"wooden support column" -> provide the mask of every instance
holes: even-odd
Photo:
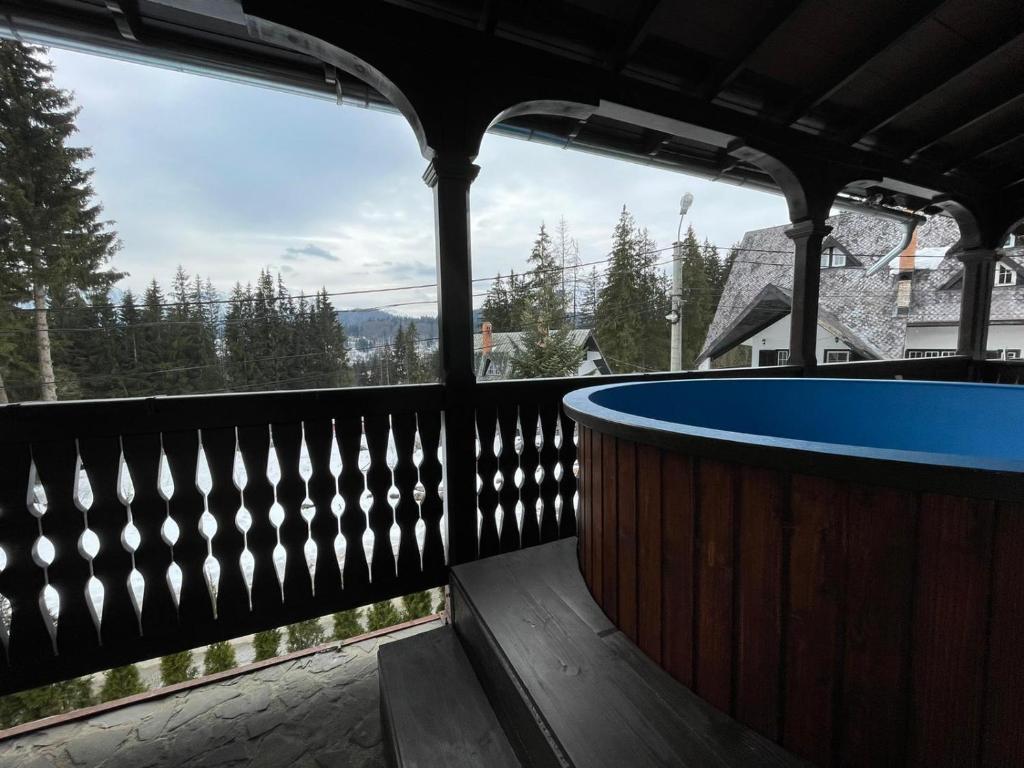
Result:
[[[995,266],[999,256],[994,249],[984,248],[976,248],[963,251],[957,255],[963,266],[963,275],[957,352],[974,360],[984,360],[987,348],[988,326],[995,275]]]
[[[448,530],[448,560],[451,565],[474,560],[477,556],[477,528],[475,455],[472,293],[469,197],[470,187],[479,170],[470,156],[439,155],[434,158],[423,175],[424,182],[433,189],[435,208],[435,235],[437,254],[440,379],[446,390],[443,435],[444,465],[444,505]]]
[[[810,218],[795,222],[784,231],[794,244],[794,270],[791,311],[790,344],[790,364],[803,366],[805,375],[814,371],[817,363],[816,344],[819,295],[821,246],[824,238],[831,232],[831,227],[825,224],[823,218]]]

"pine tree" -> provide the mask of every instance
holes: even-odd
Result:
[[[493,332],[506,332],[519,330],[522,317],[528,305],[529,297],[529,288],[525,279],[518,276],[512,271],[506,281],[498,274],[488,291],[481,309],[481,321],[491,322]]]
[[[436,604],[434,609],[435,613],[443,613],[446,609],[446,604],[444,588],[438,588],[438,600]]]
[[[58,395],[57,375],[54,368],[49,328],[48,305],[51,295],[69,288],[83,292],[104,291],[121,276],[104,268],[118,246],[115,232],[101,219],[102,207],[95,202],[91,181],[92,171],[79,165],[91,158],[91,150],[65,145],[75,130],[76,111],[71,94],[52,85],[53,66],[44,59],[45,50],[3,40],[0,44],[0,223],[0,294],[31,302],[34,309],[36,349],[41,400],[56,400]]]
[[[233,669],[237,666],[236,655],[233,646],[227,641],[214,643],[207,647],[204,657],[204,674],[209,675]]]
[[[61,682],[0,697],[0,730],[47,717],[68,712],[95,704],[91,680],[87,678],[77,678]]]
[[[565,325],[565,296],[559,292],[561,274],[543,223],[528,259],[531,266],[528,301],[521,311],[520,326],[523,331],[510,360],[510,372],[513,378],[530,378],[572,375],[578,368],[586,351],[575,344],[569,329]]]
[[[254,661],[260,661],[276,657],[278,655],[281,641],[281,634],[280,630],[276,628],[255,633],[253,642],[254,650]]]
[[[197,670],[193,663],[193,656],[190,650],[177,653],[162,657],[160,661],[160,668],[163,685],[167,686],[187,681],[196,677]]]
[[[366,619],[367,631],[373,631],[388,628],[402,622],[402,616],[390,600],[384,601],[372,604],[367,610]]]
[[[333,628],[332,637],[336,640],[344,640],[362,634],[364,630],[360,622],[358,609],[351,609],[333,614],[332,619]]]
[[[699,244],[692,228],[689,227],[682,245],[682,365],[684,369],[691,368],[704,343],[706,333],[714,312],[712,301],[713,283],[708,274],[709,266],[709,256]],[[714,257],[717,263],[717,252]]]
[[[99,696],[100,702],[105,702],[123,698],[145,692],[148,688],[142,681],[138,669],[134,664],[113,668],[105,673],[104,680]]]
[[[287,626],[287,651],[290,653],[326,643],[327,638],[319,619],[310,619]]]
[[[431,614],[431,595],[430,591],[422,591],[402,596],[403,610],[403,620],[406,621],[427,616]]]

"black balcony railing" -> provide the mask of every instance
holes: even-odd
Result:
[[[455,520],[475,524],[476,557],[484,557],[576,534],[576,427],[560,407],[563,394],[591,384],[676,378],[802,375],[799,367],[783,367],[669,374],[499,382],[476,385],[472,402],[448,405],[474,411],[478,454],[441,456],[446,389],[441,385],[9,405],[0,408],[0,690],[8,692],[190,648],[444,584],[447,580],[445,544]],[[971,365],[963,358],[822,365],[815,375],[863,378],[916,378],[1019,382],[1024,364],[993,362]],[[477,515],[444,515],[444,465],[475,462]]]

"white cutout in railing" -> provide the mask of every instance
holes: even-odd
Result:
[[[514,473],[514,481],[517,491],[517,497],[515,507],[515,515],[516,529],[521,537],[522,533],[524,512],[524,506],[522,502],[522,490],[525,479],[525,474],[522,468],[522,455],[525,447],[524,434],[521,421],[521,415],[517,407],[515,426],[516,430],[514,444],[516,456],[516,469]]]
[[[496,461],[496,470],[494,474],[492,482],[494,488],[499,494],[504,486],[505,478],[500,466],[501,457],[503,452],[503,442],[501,436],[501,426],[500,419],[497,419],[492,446],[493,454]],[[499,497],[495,507],[495,513],[494,518],[496,530],[500,536],[504,523],[505,511]]]
[[[136,615],[139,634],[143,635],[142,618],[142,609],[145,591],[145,580],[136,567],[135,554],[141,543],[141,535],[134,522],[131,506],[135,496],[135,491],[130,470],[124,457],[123,441],[121,441],[117,482],[117,495],[126,512],[126,524],[121,533],[121,546],[130,554],[131,568],[127,581],[129,597]]]
[[[441,468],[441,479],[438,485],[438,493],[442,503],[441,508],[442,512],[439,524],[442,536],[442,543],[444,551],[444,561],[447,565],[447,556],[449,543],[448,536],[447,516],[446,507],[444,503],[445,495],[446,466],[444,456],[444,440],[439,440],[436,452],[438,461]],[[481,519],[478,508],[478,541],[479,539],[479,527]]]
[[[160,443],[160,455],[158,467],[158,493],[165,503],[165,518],[161,526],[161,538],[170,549],[171,561],[166,574],[166,580],[170,594],[176,610],[179,610],[183,578],[182,570],[174,559],[174,547],[179,539],[180,531],[177,523],[172,516],[170,504],[175,492],[175,488],[173,478],[163,444],[163,439],[161,434]]]
[[[359,468],[363,478],[363,490],[360,496],[360,508],[365,527],[362,538],[364,553],[369,569],[370,578],[372,582],[373,549],[375,540],[375,535],[369,524],[369,512],[372,508],[374,497],[368,485],[368,473],[371,463],[368,447],[368,440],[365,425],[365,419],[360,419],[361,428],[359,460]]]
[[[57,637],[60,609],[60,598],[55,588],[50,585],[48,570],[56,555],[53,544],[45,535],[43,529],[43,519],[48,510],[48,502],[45,488],[40,478],[33,458],[30,463],[27,493],[27,506],[29,511],[37,520],[38,536],[32,547],[31,556],[36,565],[43,571],[44,585],[39,597],[39,607],[52,644],[53,653],[57,654]]]
[[[394,437],[393,430],[389,416],[389,425],[386,455],[386,461],[390,474],[391,479],[387,499],[392,511],[392,521],[389,531],[389,537],[392,547],[396,573],[397,569],[398,556],[401,540],[401,529],[397,521],[397,511],[400,500],[400,492],[395,482],[395,469],[397,465],[397,449]]]
[[[533,426],[534,442],[534,446],[536,450],[538,461],[533,474],[533,481],[537,489],[537,498],[535,502],[535,509],[538,531],[542,528],[542,523],[544,511],[544,505],[543,496],[541,492],[542,483],[546,475],[546,472],[540,459],[545,440],[543,429],[543,423],[538,413],[536,424]]]
[[[207,553],[203,565],[203,574],[211,604],[214,619],[218,618],[218,598],[220,571],[219,562],[213,554],[212,543],[218,528],[217,520],[209,510],[209,494],[212,490],[212,477],[203,443],[202,430],[197,433],[198,445],[195,485],[202,497],[203,511],[199,518],[198,527],[199,533],[205,541]]]
[[[254,576],[255,560],[253,555],[248,546],[247,536],[252,524],[252,516],[245,504],[245,490],[248,484],[247,474],[238,440],[237,428],[235,434],[235,449],[232,468],[232,481],[239,493],[240,505],[235,515],[235,526],[243,534],[243,550],[239,559],[240,568],[247,591],[249,610],[252,611],[252,589]]]
[[[416,428],[414,436],[414,445],[413,462],[417,472],[417,478],[414,488],[413,498],[417,505],[417,519],[414,530],[421,570],[422,571],[425,546],[425,539],[426,525],[422,515],[422,504],[426,496],[426,490],[421,478],[421,468],[424,457],[421,435],[419,429],[419,414],[416,418]]]
[[[278,499],[278,487],[282,476],[279,458],[274,441],[273,431],[270,427],[270,442],[267,463],[267,478],[271,482],[273,491],[273,501],[269,513],[269,519],[275,530],[276,542],[273,552],[273,561],[276,575],[279,582],[282,603],[284,600],[284,582],[287,553],[281,542],[280,528],[283,523],[285,515],[284,509]]]
[[[300,508],[300,513],[307,526],[307,533],[303,548],[305,560],[310,579],[311,590],[315,596],[315,576],[318,552],[317,546],[312,536],[312,522],[316,514],[315,506],[309,496],[309,481],[312,476],[312,462],[310,458],[306,441],[304,424],[302,424],[299,464],[299,472],[304,484],[305,495]]]
[[[578,482],[580,475],[580,464],[578,459],[579,431],[578,423],[573,425],[573,443],[577,450],[576,454],[577,458],[573,461],[573,476],[576,481],[576,489],[573,494],[572,507],[575,519],[579,520],[579,486]]]
[[[335,555],[338,566],[341,585],[344,589],[344,572],[346,548],[346,542],[341,529],[341,521],[345,511],[345,501],[341,493],[341,480],[343,465],[339,447],[336,422],[332,421],[332,427],[331,448],[329,462],[329,469],[334,481],[334,492],[331,502],[331,512],[336,520],[336,535],[333,542]]]
[[[475,454],[476,460],[475,464],[477,500],[477,542],[479,543],[481,536],[483,520],[482,510],[479,503],[479,498],[484,486],[484,482],[480,474],[479,465],[480,458],[482,454],[482,447],[477,420],[474,418],[475,444]]]
[[[78,445],[76,440],[76,454],[75,481],[72,497],[74,505],[83,516],[83,531],[78,540],[78,552],[87,561],[90,574],[84,590],[87,608],[97,634],[97,642],[102,645],[101,627],[105,596],[105,590],[101,580],[96,577],[94,571],[94,560],[101,548],[99,536],[90,528],[88,514],[93,502],[93,493],[88,476],[83,467]]]
[[[5,658],[9,661],[9,647],[12,612],[10,600],[0,592],[0,643],[3,647]],[[6,569],[7,563],[7,559],[6,550],[0,545],[0,574]]]

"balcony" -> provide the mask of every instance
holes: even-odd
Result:
[[[470,192],[481,140],[491,130],[780,193],[788,202],[793,258],[787,366],[605,377],[602,384],[762,376],[1021,383],[1021,363],[984,360],[998,249],[1024,218],[1017,75],[1022,42],[1014,9],[994,2],[982,14],[952,0],[823,14],[806,5],[643,3],[382,2],[331,7],[228,0],[221,3],[48,1],[0,4],[6,36],[64,43],[398,112],[417,136],[435,203],[440,383],[420,386],[4,405],[0,411],[0,693],[10,693],[444,585],[450,598],[444,618],[390,636],[270,664],[142,702],[124,702],[42,730],[26,728],[0,738],[18,763],[127,764],[316,764],[389,758],[408,765],[1014,765],[1024,760],[1019,689],[1024,677],[1008,643],[1024,625],[1004,542],[1017,543],[1020,472],[984,467],[966,483],[989,506],[947,502],[960,490],[948,479],[922,503],[814,481],[814,457],[761,467],[762,454],[723,442],[709,461],[641,451],[636,429],[607,434],[570,416],[562,398],[593,380],[477,381],[473,353]],[[829,210],[840,203],[905,217],[925,212],[955,219],[962,272],[956,356],[817,366],[815,352],[821,257]],[[898,528],[847,525],[851,509],[878,509],[893,517],[910,506],[928,524]],[[687,444],[661,433],[648,447],[684,456]],[[874,483],[902,488],[898,461]],[[928,594],[888,591],[890,583],[935,586]],[[737,510],[765,514],[762,536],[743,519]],[[652,601],[639,584],[677,589]],[[751,623],[741,607],[754,597],[764,601]],[[839,482],[873,464],[849,460]],[[970,24],[973,33],[953,40],[947,30]]]

